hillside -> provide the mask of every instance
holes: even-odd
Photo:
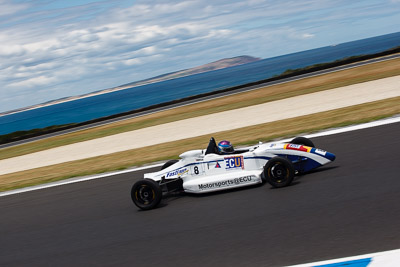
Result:
[[[230,67],[244,64],[254,62],[260,60],[260,58],[256,58],[249,56],[240,56],[236,57],[223,59],[203,65],[196,67],[166,74],[165,74],[148,79],[140,81],[130,83],[122,85],[117,87],[101,90],[96,91],[86,94],[75,96],[65,97],[60,99],[54,100],[39,104],[2,113],[0,113],[0,116],[2,116],[25,111],[56,104],[93,96],[121,90],[137,86],[153,83],[159,82],[182,77],[206,72]]]
[[[187,76],[216,70],[235,66],[249,63],[261,60],[260,58],[256,58],[249,56],[240,56],[236,57],[223,59],[213,62],[196,67],[183,70],[167,74],[161,75],[144,81],[148,82],[155,81],[159,81]],[[130,83],[129,85],[136,84],[134,83]]]

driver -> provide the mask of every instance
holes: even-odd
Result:
[[[221,154],[229,154],[234,153],[234,149],[232,145],[229,141],[225,140],[218,142],[218,149]]]

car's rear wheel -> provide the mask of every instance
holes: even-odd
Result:
[[[265,180],[269,183],[274,187],[279,188],[287,186],[291,184],[293,180],[295,174],[295,170],[293,165],[288,159],[281,157],[274,157],[268,161],[264,168],[264,174]]]
[[[178,162],[178,160],[170,160],[166,162],[161,168],[161,170],[162,170],[168,167],[173,165],[174,164]]]
[[[297,137],[295,138],[289,143],[293,144],[302,145],[311,147],[315,147],[314,143],[309,139],[304,137]]]
[[[136,182],[132,187],[131,193],[131,197],[133,201],[136,206],[143,210],[149,210],[155,208],[160,202],[162,198],[162,192],[161,188],[157,182],[153,180],[149,179],[143,179]]]

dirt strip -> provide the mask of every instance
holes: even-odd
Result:
[[[224,131],[306,115],[394,97],[400,96],[400,75],[387,78],[343,87],[267,103],[208,115],[164,124],[87,141],[68,145],[0,161],[0,175],[77,160],[143,147]]]

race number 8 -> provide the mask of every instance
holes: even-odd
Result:
[[[198,166],[195,166],[194,168],[194,172],[197,176],[199,173],[199,171]]]

